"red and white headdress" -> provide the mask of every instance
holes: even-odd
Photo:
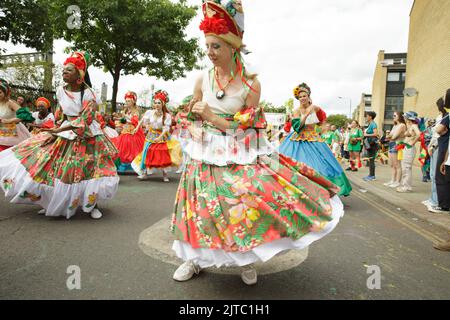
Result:
[[[129,91],[125,94],[124,100],[125,98],[125,100],[129,99],[133,100],[135,103],[137,100],[137,94],[135,92]]]
[[[35,102],[35,106],[37,107],[41,105],[44,105],[45,108],[49,109],[51,105],[50,104],[49,100],[44,97],[39,97]]]
[[[162,90],[159,90],[155,92],[153,99],[154,101],[159,100],[166,104],[169,102],[169,97],[167,92]]]
[[[244,47],[243,43],[244,25],[244,15],[241,0],[218,0],[214,1],[204,1],[202,6],[204,18],[200,25],[200,29],[204,32],[205,36],[210,35],[217,36],[237,49]]]
[[[81,81],[84,81],[85,75],[86,75],[87,67],[89,60],[89,54],[85,52],[73,52],[72,55],[65,60],[64,65],[70,64],[74,65],[79,72],[80,74]]]

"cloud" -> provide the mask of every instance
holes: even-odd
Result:
[[[339,100],[338,96],[351,97],[353,109],[359,101],[362,93],[371,93],[372,79],[379,49],[388,52],[406,52],[408,39],[409,15],[413,0],[281,0],[277,2],[266,0],[244,0],[244,7],[246,14],[246,27],[244,41],[253,53],[245,57],[251,69],[257,71],[262,85],[262,98],[279,106],[292,97],[292,88],[303,81],[312,87],[314,102],[322,106],[329,113],[349,113],[349,100]],[[199,70],[188,73],[186,77],[173,81],[163,81],[140,75],[122,76],[119,85],[118,101],[122,101],[126,91],[131,90],[138,92],[149,88],[153,83],[157,89],[163,89],[169,92],[172,101],[180,101],[192,92],[195,80],[199,74]],[[112,87],[112,77],[97,69],[90,68],[91,77],[95,86],[100,89],[102,82],[108,83],[110,99]],[[201,18],[200,13],[185,30],[189,38],[196,37],[201,39],[200,44],[204,47],[203,37],[198,28]],[[62,63],[65,57],[63,50],[66,44],[62,41],[55,41],[55,62]],[[22,51],[23,47],[7,45],[8,52]],[[188,0],[189,4],[199,4],[200,0]]]

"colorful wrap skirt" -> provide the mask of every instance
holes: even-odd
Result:
[[[178,167],[182,161],[182,149],[179,141],[178,141],[168,134],[165,135],[163,141],[155,143],[155,139],[161,135],[162,131],[150,129],[143,148],[141,151],[133,161],[131,165],[133,169],[137,174],[142,175],[149,169],[158,168]]]
[[[278,149],[280,153],[291,158],[304,163],[313,168],[320,174],[335,184],[340,187],[339,195],[344,196],[348,196],[352,189],[352,187],[341,166],[328,145],[321,139],[313,134],[298,133],[293,130],[286,138],[279,147]]]

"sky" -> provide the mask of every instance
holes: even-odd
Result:
[[[244,57],[250,70],[257,73],[262,86],[261,99],[280,105],[292,97],[293,88],[304,81],[311,87],[313,103],[321,106],[328,114],[349,114],[350,104],[353,110],[360,101],[362,93],[371,93],[372,83],[378,52],[383,49],[388,53],[406,52],[408,44],[409,16],[414,0],[277,0],[243,0],[245,15],[245,27],[244,42],[252,53]],[[136,75],[122,76],[119,83],[118,101],[123,101],[124,95],[129,89],[139,93],[150,89],[152,84],[158,89],[166,90],[169,94],[172,102],[179,102],[186,96],[192,93],[195,80],[202,71],[194,70],[182,78],[172,81],[165,81],[146,76]],[[104,81],[108,86],[108,98],[112,97],[112,75],[90,66],[89,70],[94,88],[99,89]],[[199,45],[204,49],[204,37],[198,27],[202,17],[200,9],[186,31],[187,38],[200,38]],[[56,64],[62,64],[67,56],[62,52],[67,45],[65,41],[57,40],[54,45],[54,60]],[[0,42],[1,47],[6,47],[8,54],[17,53],[34,52],[32,49]],[[188,0],[189,4],[201,4],[201,0]],[[203,64],[211,66],[207,56]]]

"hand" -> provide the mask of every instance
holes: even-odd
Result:
[[[199,115],[203,120],[210,120],[213,114],[210,109],[208,104],[206,102],[200,101],[202,102],[197,102],[193,105],[192,109],[192,113]]]
[[[54,142],[57,138],[58,137],[52,134],[49,134],[48,136],[42,145],[41,145],[42,147]]]
[[[88,106],[87,104],[88,108],[89,108],[96,111],[98,110],[98,105],[94,100],[90,100],[92,101],[89,101]]]
[[[446,168],[445,163],[446,162],[442,163],[440,167],[440,172],[443,173],[441,174],[445,176],[446,174]]]
[[[9,124],[13,122],[12,119],[0,119],[0,123],[7,124]]]
[[[191,126],[189,126],[188,129],[191,134],[193,140],[198,142],[202,142],[203,138],[203,132],[202,128],[195,127]]]

